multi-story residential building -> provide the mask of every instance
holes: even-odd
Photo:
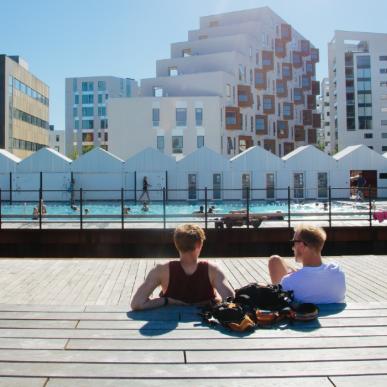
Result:
[[[109,98],[116,98],[136,96],[138,93],[138,87],[135,80],[128,78],[121,78],[110,76],[98,76],[94,77],[86,77],[66,78],[65,93],[66,91],[66,112],[65,120],[66,142],[66,152],[68,156],[74,158],[78,155],[86,152],[94,147],[99,146],[107,150],[109,149],[108,144],[110,132],[106,107],[106,103]]]
[[[387,151],[387,34],[378,33],[335,31],[334,37],[328,46],[330,105],[331,121],[330,119],[332,149],[340,150],[351,145],[364,144],[382,154]],[[337,138],[333,133],[337,132]]]
[[[166,154],[187,154],[198,146],[206,145],[223,154],[231,157],[254,145],[258,145],[280,156],[287,154],[297,146],[316,143],[316,128],[320,128],[320,115],[316,113],[316,97],[319,93],[319,82],[315,81],[315,65],[319,59],[319,51],[307,40],[268,7],[201,17],[199,29],[188,32],[188,41],[173,43],[171,47],[171,58],[157,61],[155,78],[141,80],[141,97],[122,100],[111,99],[108,107],[112,132],[109,141],[110,151],[125,158],[148,146],[155,147],[163,143]],[[183,145],[176,148],[177,140]],[[133,118],[137,115],[144,119]]]
[[[55,130],[54,125],[50,125],[49,138],[49,147],[64,155],[66,154],[65,151],[65,130]]]
[[[0,148],[5,149],[19,157],[23,158],[44,147],[48,146],[49,138],[49,87],[44,83],[33,75],[29,70],[28,63],[19,56],[8,56],[4,54],[0,56]]]
[[[321,83],[321,93],[318,99],[318,103],[320,104],[321,120],[321,131],[323,140],[322,147],[327,154],[331,155],[334,153],[334,149],[332,149],[331,144],[331,137],[330,114],[329,79],[324,77]],[[334,135],[334,133],[331,134]]]

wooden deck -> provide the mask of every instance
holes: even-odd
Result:
[[[130,312],[128,306],[133,291],[142,282],[147,272],[160,260],[150,259],[49,260],[25,259],[0,259],[0,386],[94,386],[233,386],[369,386],[387,386],[387,277],[386,270],[387,256],[352,256],[348,257],[336,257],[346,272],[348,288],[347,307],[324,306],[317,322],[299,323],[273,329],[261,329],[249,334],[238,334],[208,327],[202,324],[195,308],[168,307],[146,312]],[[229,259],[215,259],[224,270],[233,286],[238,287],[252,281],[268,281],[266,259],[251,258]]]

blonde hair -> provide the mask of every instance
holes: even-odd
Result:
[[[294,231],[298,233],[299,238],[307,245],[312,248],[318,251],[321,251],[323,247],[326,240],[326,232],[320,227],[315,226],[313,225],[302,224],[295,226]]]
[[[193,251],[197,246],[198,242],[202,243],[206,239],[204,231],[197,225],[193,224],[185,224],[179,226],[175,229],[174,236],[174,242],[176,247],[178,251],[183,252]]]

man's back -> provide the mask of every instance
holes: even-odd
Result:
[[[309,302],[318,304],[335,303],[339,303],[344,302],[346,289],[344,273],[336,263],[323,264],[320,266],[313,267],[311,266],[307,266],[282,278],[281,284],[285,290],[293,290],[294,292],[295,300],[299,302]]]

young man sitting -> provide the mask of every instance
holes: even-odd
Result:
[[[269,271],[271,278],[273,284],[281,284],[284,290],[293,290],[296,302],[322,304],[344,302],[346,287],[344,273],[336,263],[322,263],[321,252],[326,239],[326,233],[322,228],[310,225],[300,225],[294,228],[295,233],[292,242],[296,262],[300,262],[303,267],[298,270],[291,268],[280,256],[272,256],[269,260]]]
[[[198,261],[205,237],[204,232],[198,225],[186,224],[176,228],[174,235],[174,242],[180,256],[180,260],[171,261],[167,263],[158,265],[150,271],[145,281],[137,290],[131,302],[131,306],[133,310],[140,310],[154,308],[169,305],[204,305],[212,301],[219,302],[229,297],[234,297],[234,292],[228,283],[221,269],[209,262],[205,261]],[[160,286],[162,290],[160,297],[154,298],[149,298],[153,291]]]

